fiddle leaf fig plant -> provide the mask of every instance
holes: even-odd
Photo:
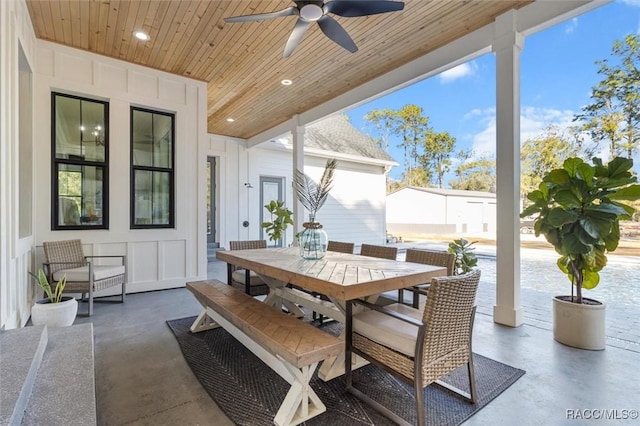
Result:
[[[475,248],[471,246],[476,242],[470,242],[464,238],[460,238],[449,243],[448,252],[456,255],[455,267],[454,268],[454,275],[461,275],[472,271],[477,265],[478,260],[474,252]]]
[[[266,221],[261,224],[261,228],[263,228],[269,237],[270,240],[275,242],[283,238],[284,232],[288,225],[293,225],[293,221],[292,218],[293,212],[286,208],[283,201],[272,200],[271,202],[263,207],[271,214],[271,221]]]
[[[538,189],[528,194],[528,199],[533,203],[521,212],[521,217],[533,215],[535,236],[543,235],[560,256],[557,262],[559,269],[566,274],[572,285],[571,302],[583,304],[582,289],[594,289],[600,281],[599,272],[606,266],[607,260],[606,253],[612,252],[617,248],[620,237],[620,228],[619,221],[631,219],[635,209],[623,201],[640,200],[640,187],[637,183],[637,178],[632,171],[633,160],[618,156],[605,165],[600,158],[593,158],[591,165],[579,158],[568,158],[563,164],[562,168],[551,170],[544,178]],[[576,289],[575,298],[573,292],[573,285]]]

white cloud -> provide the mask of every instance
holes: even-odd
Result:
[[[565,129],[574,124],[572,120],[574,116],[574,112],[570,110],[560,110],[549,108],[527,107],[523,107],[521,111],[520,132],[522,142],[534,137],[538,136],[543,133],[545,127],[551,124],[558,126],[561,129]],[[481,115],[479,110],[473,110],[464,117],[477,117],[482,129],[481,131],[471,136],[472,146],[476,157],[486,156],[491,158],[495,158],[496,140],[496,124],[495,109],[485,109]]]
[[[574,17],[565,27],[565,34],[571,34],[577,29],[578,25],[579,22],[577,17]],[[640,3],[640,0],[638,0],[639,1]]]
[[[633,7],[640,7],[640,0],[620,0],[622,4],[623,3]]]
[[[477,71],[478,65],[473,61],[464,63],[455,67],[445,71],[439,74],[440,81],[444,84],[449,83],[462,78],[473,75]]]

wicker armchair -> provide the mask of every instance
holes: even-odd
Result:
[[[126,269],[126,256],[122,255],[108,256],[84,256],[80,239],[62,241],[48,242],[43,242],[45,258],[44,270],[51,283],[57,282],[65,276],[67,280],[64,292],[81,293],[81,299],[85,300],[85,294],[88,294],[88,316],[93,315],[94,292],[115,286],[121,285],[122,289],[120,304],[125,302],[127,274]],[[119,259],[121,264],[115,265],[94,265],[93,259]]]
[[[353,254],[354,248],[354,243],[341,242],[335,241],[328,241],[327,250],[328,251],[338,252],[342,253]]]
[[[475,313],[475,299],[481,271],[477,270],[464,275],[434,278],[428,291],[428,296],[424,312],[401,304],[399,312],[358,300],[348,301],[346,308],[346,334],[345,377],[347,390],[399,424],[406,425],[411,424],[353,386],[351,360],[354,353],[406,381],[413,384],[416,402],[416,418],[413,424],[425,425],[424,389],[433,382],[459,394],[472,403],[477,402],[477,397],[472,352],[472,332]],[[463,365],[467,365],[470,394],[438,380]],[[370,309],[353,315],[353,303],[364,305]]]
[[[361,247],[360,255],[371,257],[381,258],[386,259],[395,260],[397,256],[397,248],[395,247],[380,246],[367,244],[362,244]]]
[[[265,295],[269,293],[269,288],[263,280],[254,272],[246,269],[238,268],[235,265],[227,264],[228,278],[228,284],[233,286],[238,289],[253,297],[261,295]],[[232,250],[265,249],[267,246],[266,240],[246,240],[242,241],[229,241],[229,249]]]
[[[405,261],[410,262],[437,266],[446,267],[448,276],[454,275],[454,270],[456,258],[456,254],[443,251],[410,249],[406,249],[406,254]],[[413,299],[412,304],[413,308],[419,308],[419,298],[420,294],[426,294],[429,284],[424,284],[409,290],[413,292]],[[398,303],[404,303],[403,295],[403,291],[401,288],[398,292]]]

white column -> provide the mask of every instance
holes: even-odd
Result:
[[[305,127],[299,123],[299,116],[297,115],[291,119],[292,127],[292,135],[293,147],[292,164],[293,170],[299,170],[304,173],[304,141]],[[304,208],[298,200],[294,189],[293,194],[294,198],[293,203],[294,223],[293,227],[294,239],[294,245],[296,242],[295,237],[302,229],[302,223],[306,220]]]
[[[520,246],[519,219],[520,207],[519,203],[520,191],[520,54],[523,47],[523,36],[516,31],[516,11],[511,11],[496,18],[495,37],[492,48],[496,58],[496,121],[497,205],[497,275],[496,304],[494,308],[494,322],[514,327],[522,325],[523,315],[520,298]]]

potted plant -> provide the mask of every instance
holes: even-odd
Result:
[[[52,288],[44,271],[40,269],[37,276],[29,271],[29,273],[37,284],[43,289],[45,298],[37,301],[31,309],[31,320],[34,325],[45,325],[55,327],[72,325],[75,319],[77,312],[77,301],[72,297],[63,297],[63,291],[66,285],[66,276],[56,283],[55,288]]]
[[[297,234],[301,257],[307,259],[321,259],[326,253],[328,239],[327,235],[320,223],[316,222],[316,216],[318,211],[324,204],[332,186],[333,176],[337,163],[335,159],[329,159],[325,165],[325,169],[319,183],[315,183],[312,179],[299,170],[295,170],[293,180],[294,187],[297,197],[302,204],[309,212],[309,221],[303,224],[304,230]]]
[[[471,247],[476,242],[470,242],[463,238],[461,238],[449,243],[448,252],[456,255],[456,258],[454,270],[454,275],[458,275],[465,274],[472,271],[477,265],[478,260],[474,252],[475,248]]]
[[[620,237],[620,220],[630,219],[636,210],[622,201],[640,200],[640,185],[636,184],[637,178],[632,172],[633,163],[631,159],[618,157],[605,164],[598,158],[593,158],[591,165],[578,158],[568,158],[561,168],[552,170],[544,178],[538,189],[530,193],[527,198],[533,203],[522,212],[521,217],[534,215],[534,229],[536,236],[543,235],[560,256],[557,262],[559,269],[566,274],[572,285],[571,295],[554,297],[554,338],[564,344],[585,349],[600,350],[605,348],[605,303],[582,296],[582,289],[594,289],[600,281],[599,271],[607,264],[606,253],[612,252],[617,248]]]
[[[270,241],[274,241],[277,246],[279,241],[283,238],[285,231],[288,225],[293,225],[293,221],[292,218],[293,212],[286,208],[283,201],[273,200],[268,204],[263,207],[271,214],[271,221],[266,221],[261,224],[261,228],[264,229],[268,236]]]

